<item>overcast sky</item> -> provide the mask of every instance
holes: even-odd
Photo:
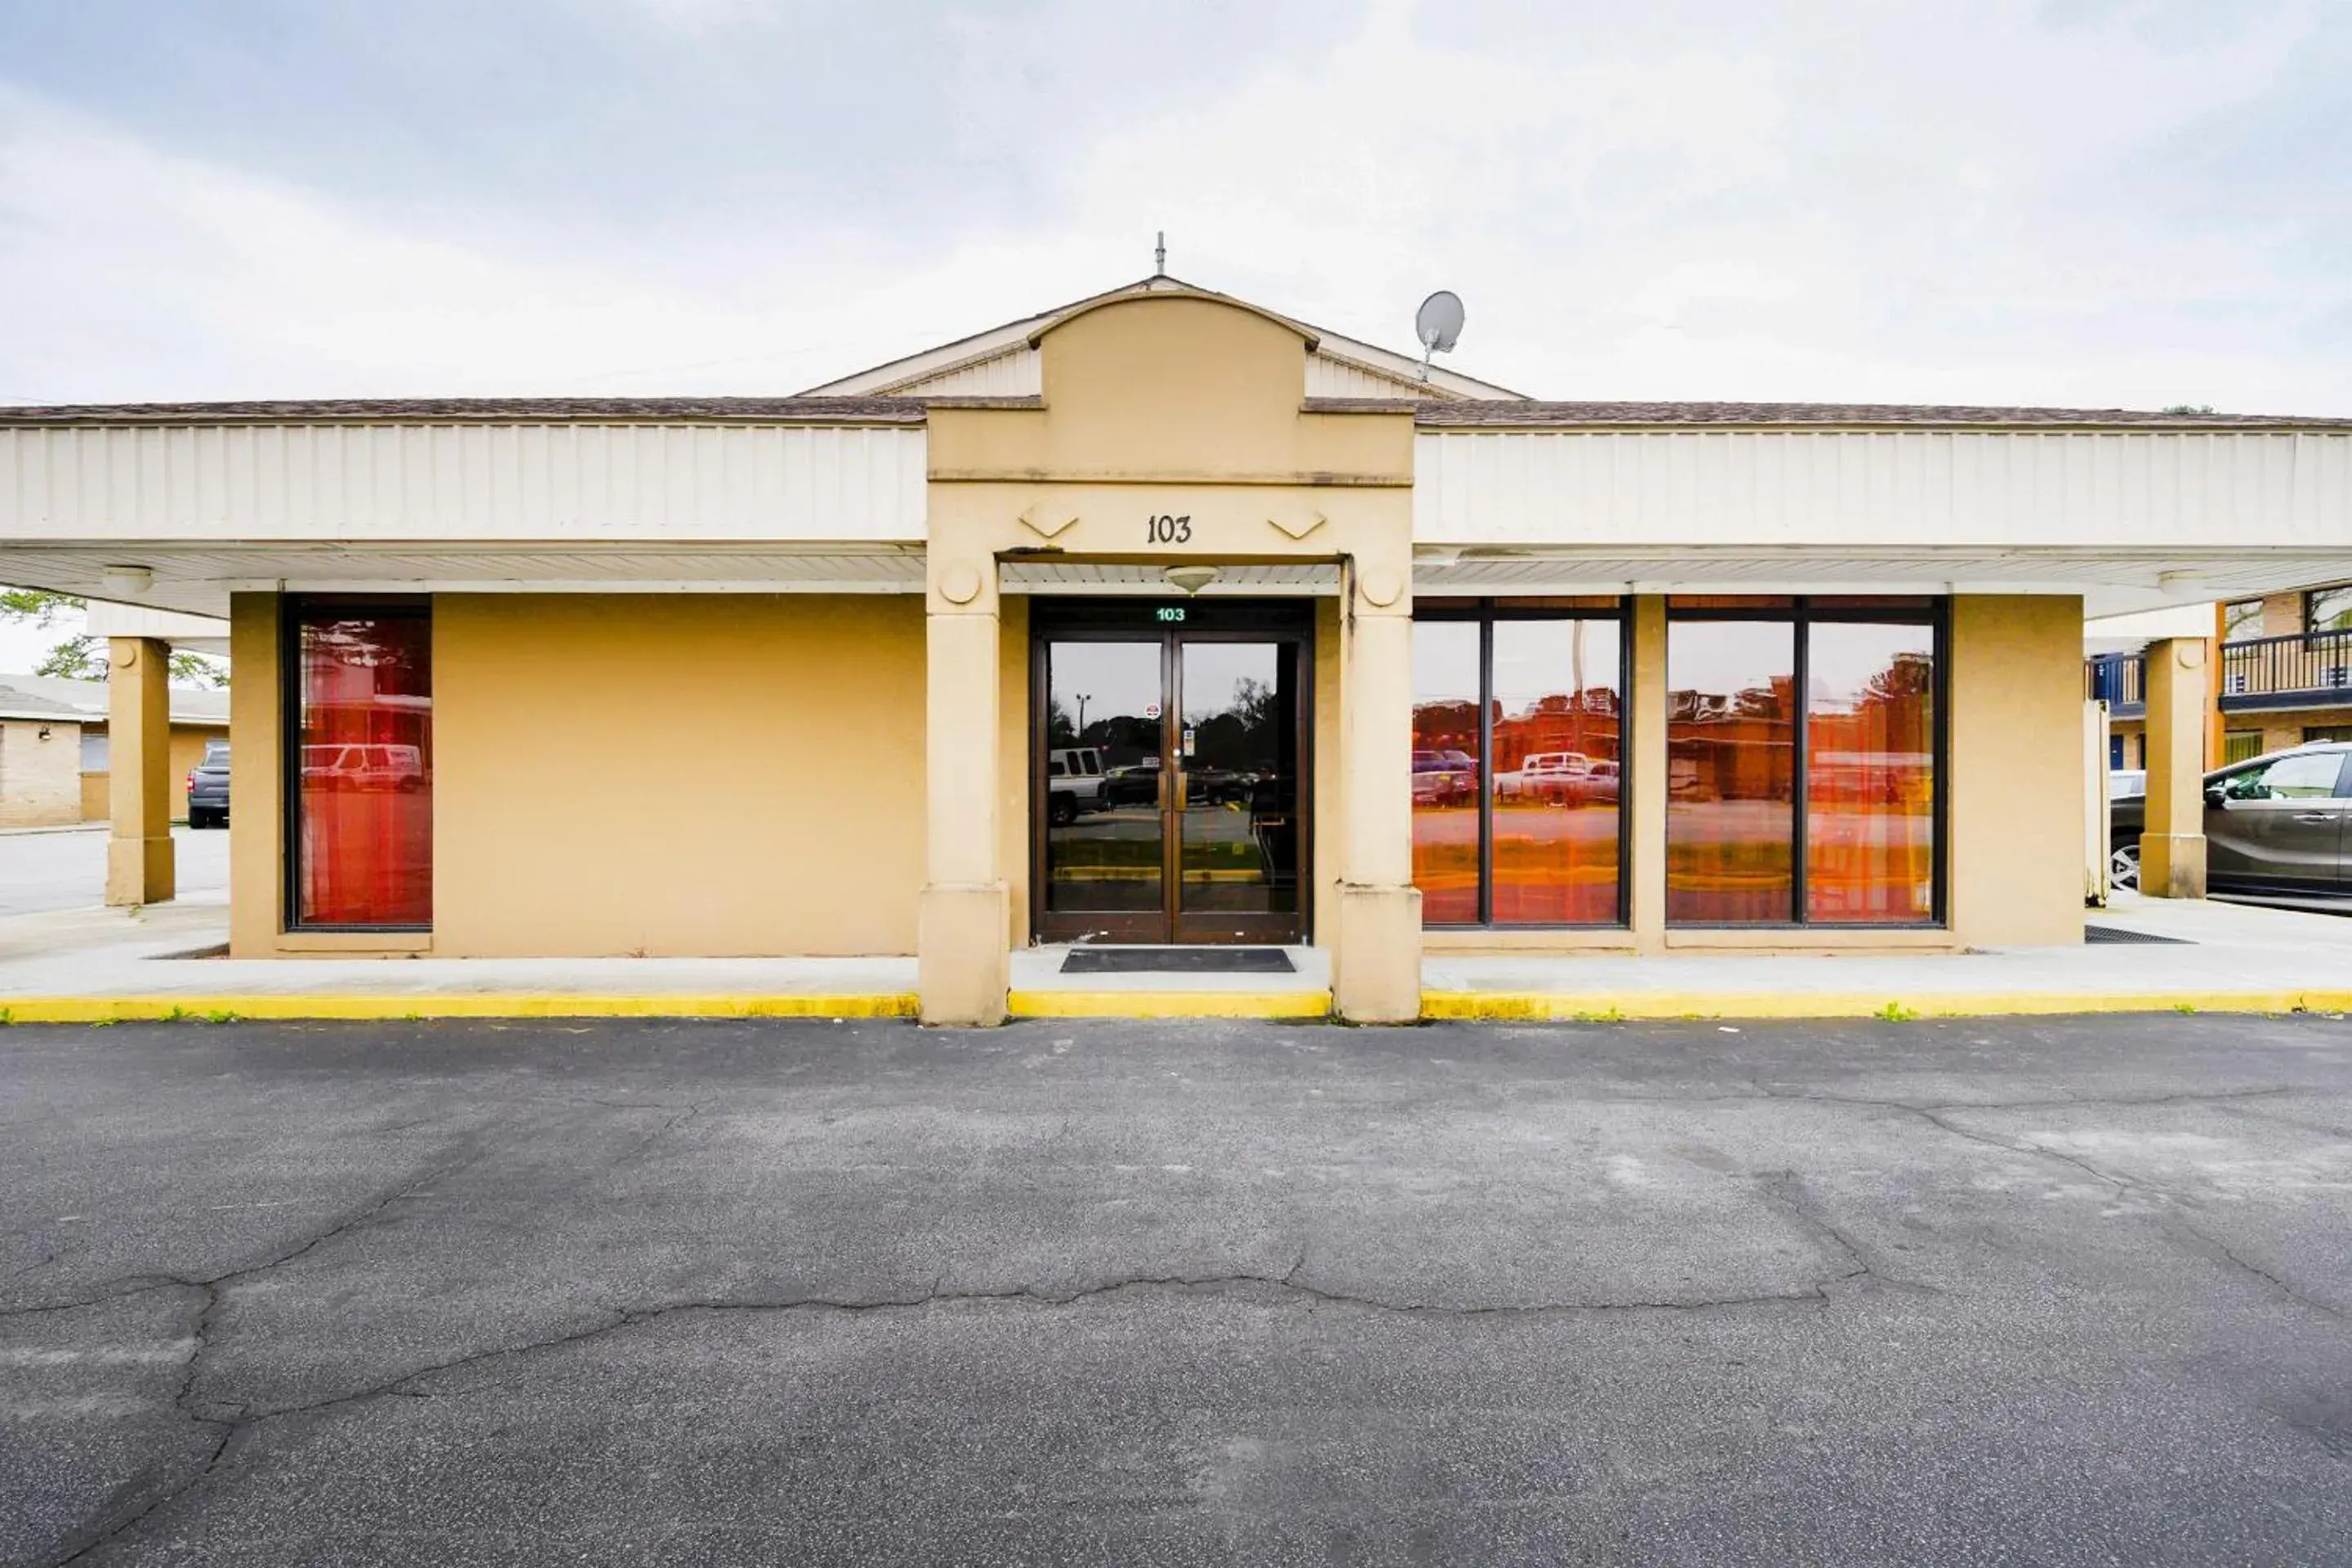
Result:
[[[0,27],[0,399],[26,402],[382,395],[783,393],[1143,275],[1164,227],[1173,272],[1340,331],[1405,348],[1417,300],[1449,286],[1469,304],[1458,367],[1541,396],[2029,402],[2352,415],[2352,5],[2311,3],[1772,4],[1229,3],[823,5],[736,0],[9,0]]]

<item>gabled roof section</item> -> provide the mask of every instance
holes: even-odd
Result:
[[[1419,360],[1311,326],[1254,303],[1158,274],[808,389],[805,397],[1037,396],[1042,392],[1036,345],[1045,334],[1066,321],[1114,302],[1157,294],[1216,300],[1265,317],[1299,333],[1308,354],[1309,396],[1430,400],[1518,398],[1518,393],[1435,366],[1423,382]]]
[[[1185,284],[1164,277],[1156,277],[1142,285],[1100,296],[1059,311],[1025,335],[1026,346],[1037,348],[1048,333],[1092,311],[1136,298],[1160,296],[1212,300],[1257,316],[1298,335],[1310,352],[1318,348],[1321,335],[1311,328],[1240,299]]]

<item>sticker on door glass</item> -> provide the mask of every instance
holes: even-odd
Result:
[[[1162,710],[1160,701],[1154,700],[1145,705],[1142,715],[1145,720],[1155,721],[1160,719]]]
[[[1190,758],[1195,755],[1195,743],[1196,731],[1191,727],[1185,727],[1181,733],[1181,750],[1183,757]]]

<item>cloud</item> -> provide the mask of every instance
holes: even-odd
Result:
[[[404,59],[467,46],[457,94],[388,67],[289,57],[250,80],[266,99],[282,74],[352,72],[352,112],[320,123],[333,158],[290,151],[286,103],[162,110],[103,92],[0,92],[0,288],[27,309],[0,344],[0,396],[84,399],[430,393],[786,391],[1142,275],[1155,229],[1169,230],[1171,270],[1339,331],[1403,346],[1414,302],[1441,285],[1468,300],[1461,368],[1549,395],[2157,404],[2187,400],[2246,410],[2350,413],[2352,183],[2341,177],[2352,23],[2317,6],[1736,5],[1254,7],[879,6],[831,28],[805,10],[717,0],[603,0],[602,6],[489,8],[476,37],[439,5],[404,12]],[[517,77],[532,33],[532,18],[561,81]]]

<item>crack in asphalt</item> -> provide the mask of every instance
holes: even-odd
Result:
[[[2247,1259],[2224,1242],[2194,1226],[2185,1215],[2168,1214],[2164,1228],[2167,1235],[2188,1252],[2242,1270],[2293,1303],[2326,1315],[2339,1322],[2352,1322],[2352,1312],[2314,1297],[2284,1278]]]
[[[770,1299],[691,1298],[603,1310],[594,1321],[542,1338],[473,1351],[329,1397],[269,1409],[199,1397],[206,1362],[231,1291],[370,1225],[400,1203],[480,1159],[478,1129],[467,1133],[467,1153],[438,1163],[274,1256],[201,1279],[151,1273],[121,1276],[82,1299],[0,1310],[0,1319],[71,1311],[163,1290],[194,1291],[188,1344],[171,1406],[209,1436],[205,1449],[181,1480],[127,1512],[92,1524],[64,1543],[51,1568],[80,1562],[215,1479],[250,1435],[269,1423],[385,1398],[428,1400],[465,1396],[508,1385],[519,1378],[446,1392],[418,1385],[477,1365],[540,1354],[685,1314],[889,1313],[959,1306],[1027,1304],[1056,1309],[1130,1292],[1208,1292],[1250,1289],[1275,1291],[1312,1310],[1328,1308],[1446,1320],[1508,1319],[1830,1306],[1834,1288],[1855,1282],[1932,1294],[1935,1288],[1895,1278],[1879,1268],[1867,1248],[1820,1211],[1796,1171],[1745,1173],[1762,1194],[1841,1255],[1847,1267],[1794,1290],[1731,1296],[1627,1300],[1458,1303],[1372,1294],[1312,1282],[1305,1247],[1283,1273],[1128,1274],[1062,1290],[1032,1284],[986,1289],[950,1289],[944,1266],[919,1292],[868,1297],[816,1294]],[[1808,1092],[1770,1087],[1749,1078],[1752,1094],[1631,1097],[1614,1102],[1582,1096],[1578,1102],[1661,1104],[1790,1100],[1914,1116],[1955,1137],[2007,1153],[2060,1163],[2123,1195],[2143,1195],[2158,1210],[2161,1231],[2195,1255],[2242,1272],[2301,1307],[2346,1321],[2352,1316],[2263,1268],[2189,1223],[2174,1194],[2036,1141],[1963,1126],[1951,1118],[1976,1112],[2244,1101],[2302,1092],[2294,1087],[2141,1097],[2067,1098],[2002,1101],[1923,1101]],[[671,1112],[612,1163],[627,1163],[716,1103],[716,1096],[681,1106],[667,1101],[593,1102],[610,1109]]]
[[[161,1289],[179,1289],[197,1292],[196,1309],[185,1338],[189,1347],[171,1405],[176,1413],[213,1436],[208,1451],[184,1479],[121,1517],[90,1526],[66,1541],[64,1553],[50,1559],[51,1568],[62,1568],[99,1551],[158,1511],[208,1482],[225,1460],[234,1441],[254,1423],[248,1415],[222,1416],[198,1405],[197,1388],[218,1315],[232,1287],[276,1270],[368,1224],[399,1202],[468,1164],[479,1155],[470,1152],[463,1158],[442,1162],[300,1242],[264,1260],[195,1280],[173,1276],[133,1276],[115,1284],[142,1279],[153,1281],[137,1289],[109,1292],[78,1303],[64,1303],[11,1310],[5,1317],[68,1310]]]
[[[423,1400],[462,1397],[518,1380],[440,1394],[414,1386],[423,1381],[482,1364],[569,1347],[678,1315],[775,1315],[814,1311],[846,1315],[923,1310],[941,1306],[1031,1303],[1054,1309],[1129,1292],[1158,1290],[1193,1292],[1256,1286],[1297,1298],[1308,1304],[1438,1319],[1525,1318],[1657,1312],[1697,1312],[1774,1306],[1827,1307],[1833,1300],[1830,1288],[1873,1273],[1857,1253],[1851,1268],[1797,1290],[1734,1297],[1625,1301],[1459,1304],[1395,1300],[1314,1285],[1300,1279],[1307,1261],[1305,1249],[1283,1274],[1129,1275],[1060,1291],[1030,1285],[982,1289],[946,1289],[943,1270],[929,1290],[899,1296],[865,1298],[816,1295],[770,1300],[688,1299],[608,1310],[594,1323],[540,1339],[487,1348],[407,1371],[382,1382],[313,1401],[266,1409],[198,1400],[195,1390],[229,1278],[193,1285],[203,1292],[188,1334],[191,1345],[173,1403],[177,1413],[211,1434],[210,1446],[184,1479],[126,1514],[70,1541],[47,1568],[65,1568],[108,1546],[160,1511],[212,1482],[247,1436],[270,1423],[390,1397]],[[241,1280],[278,1266],[274,1262],[236,1272]],[[323,1235],[288,1255],[290,1260],[329,1238]]]

